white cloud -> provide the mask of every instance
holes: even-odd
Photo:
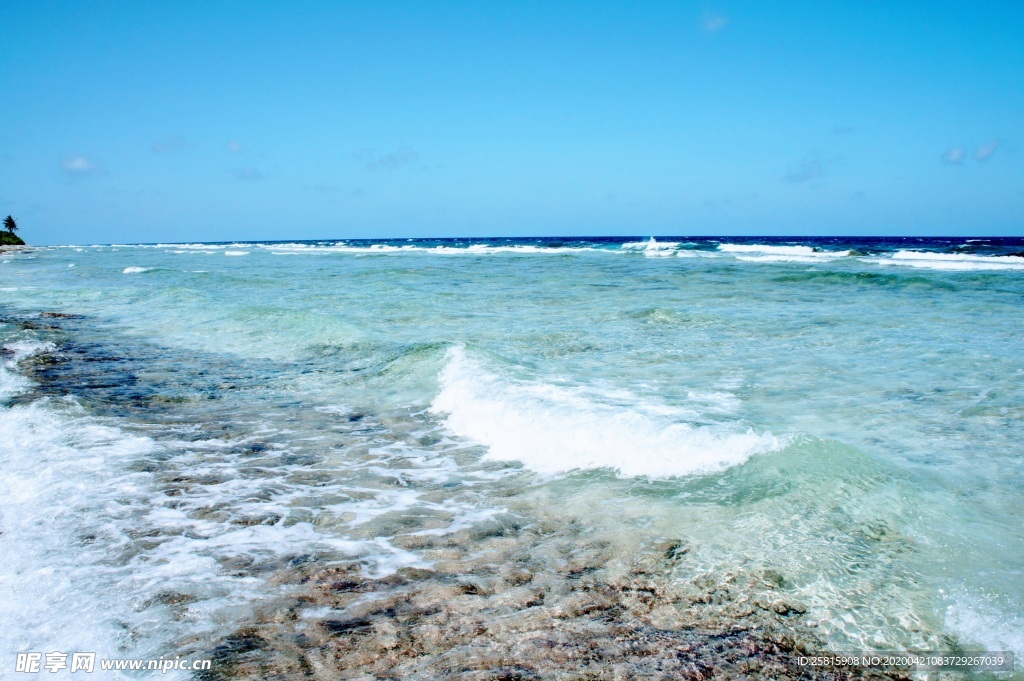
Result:
[[[710,33],[715,33],[723,29],[729,23],[730,19],[726,16],[720,13],[705,9],[702,18],[702,26],[704,31]]]
[[[61,167],[67,175],[76,177],[93,176],[106,174],[105,170],[83,156],[69,156],[62,162]]]
[[[978,146],[975,153],[975,159],[979,162],[985,162],[995,153],[1001,144],[1001,140],[996,140],[988,144]]]
[[[243,145],[239,141],[232,140],[227,143],[227,151],[234,153],[243,153],[244,149]]]
[[[957,165],[962,165],[967,153],[963,147],[957,147],[949,150],[943,154],[942,159],[945,163]]]

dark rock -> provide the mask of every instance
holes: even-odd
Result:
[[[65,313],[49,311],[40,312],[40,318],[68,319],[79,319],[83,318],[83,315],[69,313]]]
[[[371,632],[373,628],[373,621],[368,618],[356,618],[358,619],[340,620],[323,620],[320,625],[333,634],[367,634]]]

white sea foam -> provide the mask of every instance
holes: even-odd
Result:
[[[367,575],[380,577],[406,566],[426,566],[421,558],[377,536],[358,541],[313,523],[295,503],[309,497],[308,487],[287,482],[287,467],[275,481],[263,475],[241,475],[232,448],[241,443],[221,440],[155,440],[130,434],[111,421],[90,417],[71,397],[0,408],[0,564],[0,648],[8,651],[43,650],[96,651],[100,657],[156,657],[186,638],[212,640],[231,629],[254,601],[274,595],[276,588],[254,573],[224,567],[238,560],[274,565],[305,554],[360,560]],[[0,367],[0,398],[23,392],[31,383],[17,373],[17,361],[54,348],[53,344],[25,338],[6,343],[7,357]],[[381,514],[415,504],[418,493],[390,495],[369,488],[361,499],[337,505],[338,514]],[[452,520],[452,531],[481,516],[482,510],[465,504],[437,505],[432,510]],[[406,478],[447,476],[455,466],[449,458],[435,456],[421,468],[408,470]],[[167,481],[180,476],[209,481],[190,485],[186,494],[167,496]],[[184,599],[188,607],[173,613],[164,598]],[[344,498],[345,482],[336,491],[324,486],[322,492]]]
[[[8,399],[24,391],[29,385],[29,381],[17,372],[17,363],[33,355],[54,350],[56,346],[50,342],[45,342],[28,339],[22,339],[7,343],[3,346],[6,351],[11,353],[5,362],[0,366],[0,400]]]
[[[590,247],[576,247],[558,246],[552,247],[527,244],[503,246],[492,246],[485,244],[474,244],[464,249],[445,247],[436,247],[430,250],[437,252],[464,252],[474,254],[518,253],[523,254],[554,254],[572,252],[590,251],[598,250]]]
[[[248,255],[251,251],[232,250],[228,250],[224,252],[224,256],[243,256]]]
[[[130,588],[144,575],[134,575],[111,564],[127,549],[130,527],[124,521],[142,501],[137,476],[112,474],[110,468],[126,458],[146,453],[152,443],[94,423],[74,424],[56,410],[32,405],[0,410],[0,551],[5,557],[0,570],[0,617],[6,623],[0,635],[0,646],[7,651],[37,650],[96,651],[100,657],[120,657],[131,645],[127,632],[137,628],[152,629],[156,623],[136,610]]]
[[[781,246],[761,244],[737,244],[723,243],[718,246],[718,249],[725,252],[742,253],[767,253],[780,255],[803,256],[814,256],[816,252],[812,247],[800,245],[792,246]]]
[[[175,249],[176,252],[195,251],[209,251],[224,250],[228,246],[221,244],[207,244],[203,243],[181,244],[166,244],[161,243],[149,247],[154,248],[166,248]]]
[[[838,251],[816,250],[812,247],[800,245],[791,245],[785,246],[761,244],[735,244],[723,243],[718,246],[719,251],[732,254],[739,260],[755,262],[818,262],[845,257],[851,254],[850,250]]]
[[[650,240],[653,240],[653,236],[649,241],[626,242],[621,244],[620,248],[626,250],[644,250],[647,246]]]
[[[682,258],[719,258],[724,256],[721,253],[710,251],[694,249],[682,249],[675,251],[674,256]]]
[[[32,339],[22,339],[6,343],[3,347],[13,354],[10,361],[15,362],[20,361],[28,357],[45,352],[49,352],[54,350],[56,346],[52,342],[44,341],[39,341]]]
[[[0,639],[3,650],[60,650],[97,651],[100,657],[157,657],[184,635],[214,637],[229,630],[250,604],[276,592],[258,576],[225,569],[223,565],[241,557],[260,563],[313,553],[361,560],[369,576],[383,576],[405,566],[426,566],[421,558],[378,537],[355,541],[305,522],[236,523],[198,513],[204,509],[227,509],[235,519],[267,516],[287,518],[295,500],[308,497],[308,489],[270,482],[263,478],[236,476],[234,458],[218,455],[224,442],[158,442],[134,435],[88,416],[72,399],[0,409],[0,553],[6,557],[0,567],[0,617],[5,623]],[[165,493],[166,482],[138,467],[139,462],[168,461],[169,454],[179,458],[180,475],[224,480],[216,484],[197,485],[170,504]],[[338,513],[366,510],[367,516],[415,505],[416,492],[400,490],[394,496],[367,489],[376,498],[339,505]],[[182,595],[189,600],[186,613],[170,613],[160,594]]]
[[[124,274],[133,274],[145,272],[150,270],[153,268],[149,268],[137,266],[128,266],[123,271]]]
[[[1024,657],[1024,619],[1019,612],[1008,612],[994,603],[992,598],[963,590],[954,592],[952,602],[946,607],[944,625],[946,629],[954,632],[966,642],[983,645],[988,651],[1012,651],[1017,659]]]
[[[982,256],[970,254],[952,253],[942,253],[907,250],[901,250],[886,258],[873,258],[864,260],[882,265],[891,265],[940,270],[959,271],[1000,270],[1024,270],[1024,257],[1016,256]]]
[[[670,477],[714,472],[742,463],[752,456],[784,445],[780,438],[731,426],[695,426],[681,421],[673,408],[634,397],[628,405],[620,398],[611,402],[597,399],[592,390],[568,388],[542,382],[511,379],[489,370],[460,346],[448,350],[447,362],[440,375],[440,391],[431,406],[431,412],[447,414],[445,425],[457,434],[487,446],[489,459],[522,461],[529,468],[548,475],[579,469],[611,468],[626,476]]]
[[[622,250],[642,252],[647,257],[673,257],[682,242],[657,242],[653,236],[648,241],[638,242],[626,242],[621,245]]]
[[[705,409],[718,413],[728,414],[736,412],[740,406],[740,399],[733,394],[728,392],[700,391],[689,391],[686,396],[691,400],[697,403],[701,403]]]
[[[290,244],[259,244],[258,246],[269,250],[275,254],[326,254],[330,253],[375,254],[418,253],[445,255],[485,255],[508,254],[554,254],[602,250],[591,247],[579,247],[561,246],[549,247],[530,244],[493,246],[488,244],[471,244],[467,246],[428,246],[406,245],[398,246],[377,243],[366,246],[354,246],[341,242],[332,245]]]
[[[8,399],[23,392],[29,386],[29,382],[19,374],[11,370],[13,362],[0,366],[0,401]]]

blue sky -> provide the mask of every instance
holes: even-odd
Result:
[[[486,235],[1024,234],[1024,2],[548,2],[165,2],[8,2],[0,10],[4,38],[0,54],[0,214],[14,213],[30,243],[62,243]]]

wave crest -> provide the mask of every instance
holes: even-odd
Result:
[[[449,348],[446,364],[440,375],[441,390],[431,405],[431,412],[446,414],[445,425],[454,432],[490,448],[485,458],[520,462],[538,473],[555,474],[580,469],[612,469],[625,476],[674,477],[717,472],[744,462],[753,455],[777,449],[785,444],[781,438],[748,430],[742,432],[733,425],[694,426],[681,420],[698,416],[694,410],[647,402],[635,396],[618,393],[605,401],[591,391],[558,386],[541,382],[514,380],[488,371],[480,362],[469,356],[463,346]]]
[[[872,260],[883,265],[897,265],[928,269],[968,271],[973,270],[1024,270],[1024,257],[1011,255],[999,256],[983,256],[960,253],[946,253],[906,250],[899,250],[887,259]]]

